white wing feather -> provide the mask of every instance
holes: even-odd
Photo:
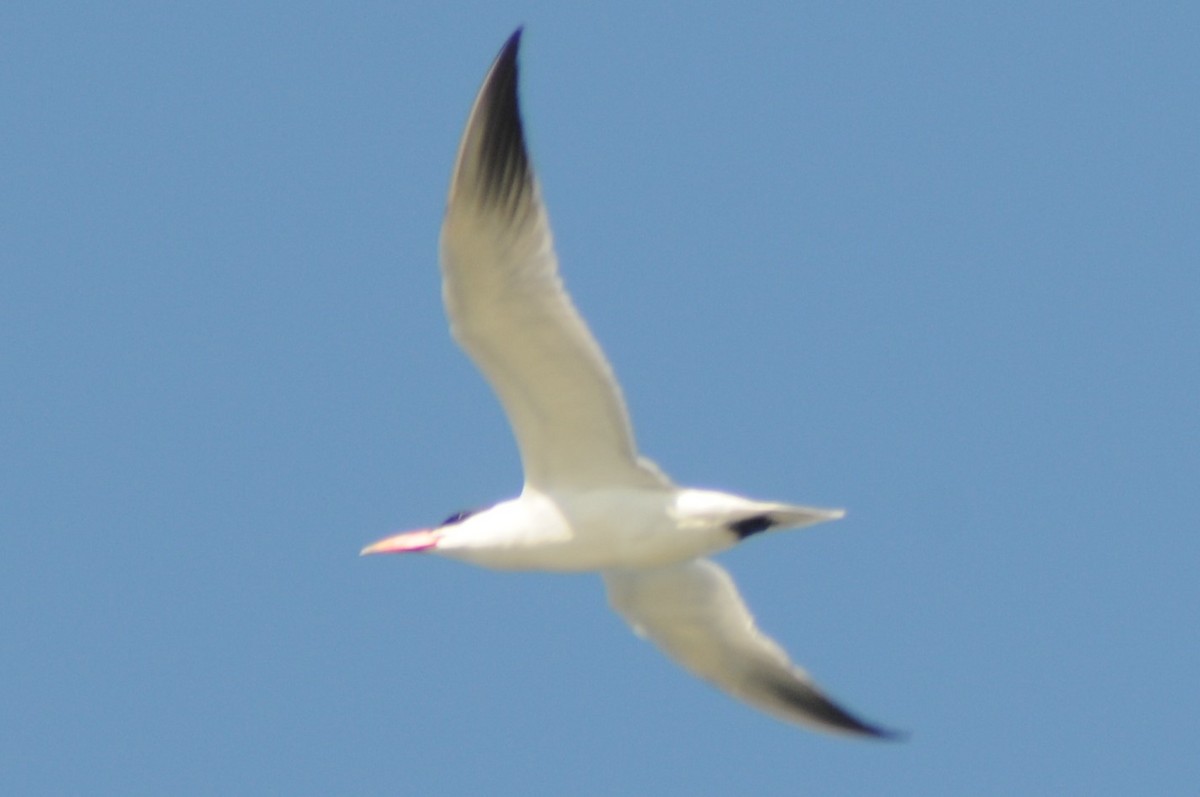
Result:
[[[642,636],[649,638],[669,657],[694,674],[737,697],[781,719],[829,731],[881,737],[893,734],[856,718],[824,695],[805,671],[792,663],[781,646],[760,632],[728,572],[713,562],[702,559],[662,568],[610,571],[604,573],[610,604]]]
[[[609,363],[566,293],[559,276],[548,219],[526,151],[517,98],[518,30],[497,57],[474,103],[458,153],[441,238],[443,297],[454,337],[486,377],[504,407],[520,450],[527,485],[540,489],[615,486],[669,487],[669,482],[653,464],[638,457],[624,401]]]

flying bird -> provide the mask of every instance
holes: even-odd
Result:
[[[722,492],[676,486],[654,463],[639,455],[622,394],[608,361],[562,286],[548,218],[526,146],[517,97],[519,28],[500,50],[475,99],[458,149],[440,240],[443,298],[454,338],[482,372],[502,404],[519,448],[525,479],[521,495],[482,510],[455,513],[439,526],[390,536],[364,548],[362,554],[428,552],[499,570],[601,571],[611,608],[679,665],[742,700],[781,719],[825,731],[884,739],[895,735],[852,714],[829,698],[777,643],[760,632],[728,572],[707,558],[758,534],[839,519],[844,511],[750,499]]]

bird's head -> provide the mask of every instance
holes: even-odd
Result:
[[[478,512],[480,510],[465,510],[454,513],[435,528],[409,531],[387,537],[367,546],[361,550],[360,555],[415,552],[426,551],[436,548],[447,529],[451,529]]]

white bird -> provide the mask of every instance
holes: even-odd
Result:
[[[763,531],[806,526],[842,517],[843,511],[752,500],[723,492],[677,487],[656,465],[638,454],[622,394],[608,362],[562,286],[546,211],[525,145],[517,93],[519,28],[501,49],[475,100],[457,154],[440,241],[444,300],[454,338],[478,366],[500,399],[519,447],[526,482],[520,496],[480,511],[456,513],[437,527],[390,536],[363,549],[363,554],[425,551],[491,568],[560,571],[602,571],[610,604],[636,631],[689,671],[778,718],[828,731],[874,737],[894,735],[854,716],[825,696],[805,671],[793,664],[780,646],[759,631],[727,571],[706,558]]]

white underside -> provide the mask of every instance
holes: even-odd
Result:
[[[686,504],[685,491],[626,489],[564,491],[548,494],[528,488],[517,498],[500,504],[465,521],[459,529],[451,529],[433,552],[489,568],[561,571],[590,571],[624,567],[654,567],[714,553],[732,545],[736,539],[713,524],[681,519],[680,504]]]
[[[543,492],[527,487],[519,497],[499,504],[446,529],[432,552],[489,568],[516,570],[578,571],[657,567],[710,555],[731,547],[739,540],[729,525],[747,517],[768,513],[781,518],[780,527],[797,527],[840,517],[841,510],[827,510],[756,501],[716,491],[693,489],[655,489],[621,488]]]

